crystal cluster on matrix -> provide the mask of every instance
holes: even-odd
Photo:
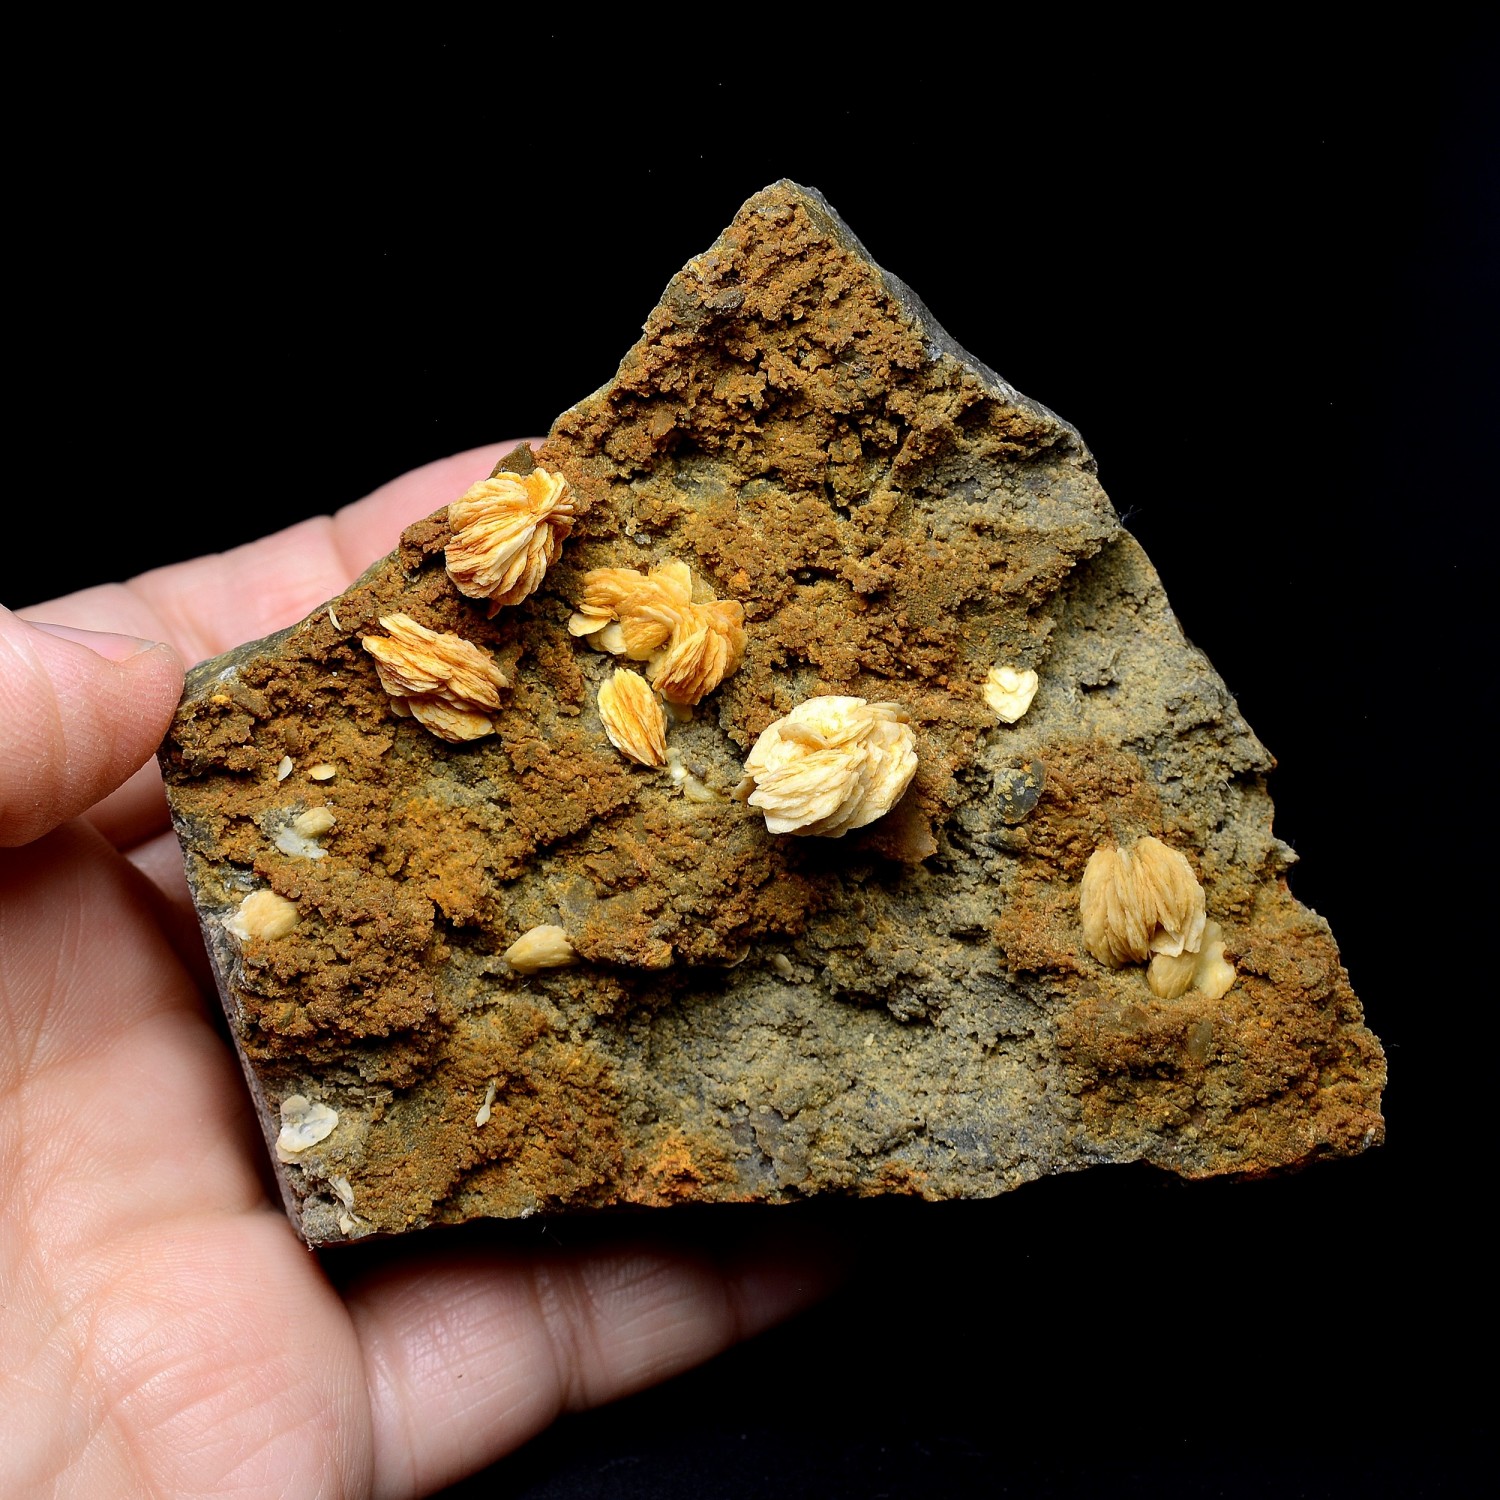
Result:
[[[1384,1067],[1325,922],[1291,895],[1264,779],[1272,763],[1212,667],[1184,636],[1147,557],[1118,520],[1079,433],[955,345],[905,286],[874,263],[820,194],[783,181],[750,198],[716,242],[677,273],[611,382],[560,415],[537,453],[521,447],[446,508],[407,529],[392,554],[299,625],[196,668],[159,759],[226,1011],[294,1223],[314,1245],[468,1219],[694,1201],[783,1202],[817,1193],[987,1197],[1045,1174],[1140,1160],[1189,1177],[1262,1174],[1378,1143]]]

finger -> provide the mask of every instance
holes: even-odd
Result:
[[[364,1353],[371,1395],[377,1497],[425,1495],[493,1461],[539,1432],[561,1412],[601,1404],[676,1374],[802,1308],[826,1290],[831,1280],[827,1263],[805,1248],[792,1255],[766,1250],[725,1265],[656,1247],[616,1247],[570,1257],[477,1258],[378,1273],[347,1292],[351,1313]]]
[[[498,458],[515,447],[519,439],[487,445],[439,460],[401,476],[328,518],[315,519],[226,553],[151,571],[128,583],[99,586],[22,610],[23,619],[44,619],[90,630],[119,632],[173,643],[188,661],[199,661],[294,622],[347,587],[369,564],[394,548],[404,527],[442,507],[491,470]],[[158,770],[153,761],[89,815],[117,848],[127,849],[167,828]]]
[[[21,620],[0,607],[0,847],[31,842],[76,815],[125,782],[151,756],[162,737],[182,691],[183,665],[175,650],[152,641]]]
[[[429,464],[394,480],[331,516],[317,517],[230,551],[153,570],[123,584],[102,585],[23,611],[27,617],[44,617],[87,628],[114,630],[170,641],[194,663],[297,622],[320,604],[337,595],[377,559],[394,548],[404,527],[451,502],[476,480],[486,476],[499,458],[521,439],[479,447]]]

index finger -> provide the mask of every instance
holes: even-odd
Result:
[[[152,570],[123,583],[98,586],[18,611],[25,618],[170,642],[188,662],[198,662],[297,622],[343,589],[396,544],[402,530],[458,497],[470,484],[486,476],[500,456],[522,439],[469,450],[431,463],[391,481],[330,516],[318,516],[226,552]]]
[[[187,662],[198,662],[299,621],[319,605],[336,596],[373,562],[394,548],[404,528],[457,498],[472,483],[487,476],[497,460],[523,438],[464,451],[409,472],[329,516],[315,517],[230,551],[148,571],[126,582],[93,587],[16,612],[24,618],[172,643]],[[160,834],[168,822],[158,769],[152,760],[87,814],[119,849],[128,850]],[[169,894],[180,900],[184,892],[174,886]]]

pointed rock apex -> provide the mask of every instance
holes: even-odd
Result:
[[[288,1100],[336,1124],[273,1155],[290,1214],[310,1244],[467,1219],[698,1200],[776,1202],[822,1193],[986,1197],[1046,1174],[1139,1160],[1188,1177],[1261,1174],[1378,1143],[1384,1066],[1324,922],[1290,895],[1264,778],[1272,763],[1209,662],[1184,637],[1148,559],[1117,519],[1076,430],[960,349],[901,281],[880,269],[818,192],[782,181],[751,197],[716,241],[675,275],[611,381],[560,415],[542,447],[500,465],[543,480],[490,488],[465,512],[466,548],[498,573],[523,554],[535,589],[504,608],[458,592],[444,562],[453,533],[445,510],[408,529],[390,556],[300,625],[196,669],[160,757],[222,998],[269,1145],[281,1138]],[[392,692],[368,646],[398,615],[418,624]],[[253,921],[258,891],[274,892],[283,922]]]

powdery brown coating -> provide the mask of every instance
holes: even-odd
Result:
[[[298,627],[196,669],[160,759],[233,1031],[269,1138],[289,1094],[328,1102],[340,1124],[279,1172],[290,1212],[312,1244],[466,1218],[688,1200],[782,1201],[818,1192],[990,1196],[1038,1176],[1101,1162],[1147,1160],[1188,1176],[1262,1172],[1378,1142],[1384,1068],[1325,923],[1291,896],[1263,780],[1272,763],[1207,661],[1184,639],[1148,560],[1117,521],[1077,432],[956,348],[900,283],[879,270],[818,195],[783,182],[751,198],[716,244],[675,277],[612,382],[559,417],[535,462],[568,480],[576,524],[533,595],[490,618],[447,578],[445,511],[408,529],[393,555]],[[675,562],[744,610],[744,662],[668,734],[676,776],[634,765],[609,744],[596,695],[617,662],[568,632],[588,572]],[[886,816],[837,840],[776,836],[730,792],[755,738],[804,699],[826,694],[902,704],[920,762],[908,792]],[[1147,835],[1184,852],[1207,890],[1238,980],[1222,998],[1153,996],[1140,966],[1113,970],[1087,952],[1078,913],[1079,882],[1092,851]],[[397,611],[459,635],[492,656],[511,683],[489,738],[452,746],[393,714],[360,639]],[[240,945],[220,920],[258,887],[296,903],[299,925],[275,943]],[[996,661],[1034,665],[1046,686],[1022,720],[1000,725],[983,692]],[[579,962],[521,976],[501,956],[519,932],[560,926]],[[333,812],[322,859],[290,859],[274,835],[314,803]],[[283,759],[338,767],[332,781],[277,780]],[[534,461],[523,448],[500,465],[524,476]]]

